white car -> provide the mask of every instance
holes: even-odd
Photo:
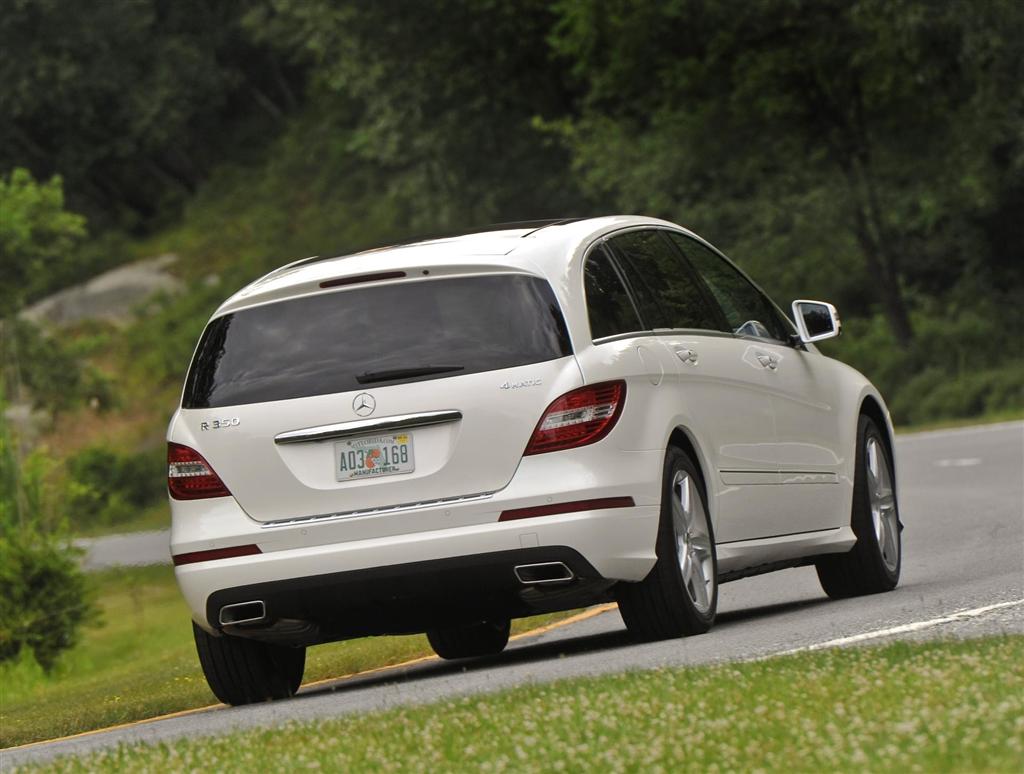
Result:
[[[839,319],[829,303],[795,301],[793,322],[717,250],[688,230],[663,220],[624,216],[523,224],[468,235],[290,264],[241,289],[216,311],[201,338],[168,432],[173,555],[178,583],[192,611],[198,655],[213,692],[230,705],[290,696],[302,681],[306,646],[360,636],[426,632],[437,654],[450,659],[498,653],[507,643],[511,618],[616,600],[628,630],[643,640],[703,633],[713,624],[719,583],[783,568],[814,564],[826,594],[835,598],[890,590],[897,584],[902,560],[891,423],[880,393],[860,373],[819,353],[812,342],[839,334]]]

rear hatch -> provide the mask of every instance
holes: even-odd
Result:
[[[270,522],[378,509],[488,493],[501,489],[512,479],[537,420],[555,397],[583,384],[561,312],[547,280],[529,275],[504,273],[371,283],[252,307],[214,318],[204,332],[187,379],[176,440],[188,435],[247,513],[257,521]]]

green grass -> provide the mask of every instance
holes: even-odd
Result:
[[[956,428],[1024,420],[1024,409],[1008,409],[1003,411],[990,412],[980,416],[944,419],[924,423],[908,425],[900,425],[895,428],[898,434],[908,434],[935,430]]]
[[[191,630],[189,613],[179,593],[170,567],[159,566],[105,571],[94,575],[102,617],[101,625],[87,629],[80,644],[64,655],[53,673],[47,675],[29,658],[0,666],[0,748],[46,739],[216,703],[198,666]],[[315,647],[308,651],[305,682],[322,679],[392,664],[432,653],[424,635],[368,638]],[[565,613],[514,621],[514,632],[520,632],[569,615]]]
[[[87,757],[59,759],[47,768],[59,771],[120,771],[205,770],[228,771],[323,769],[342,771],[839,771],[1021,771],[1024,763],[1024,636],[919,644],[899,643],[879,648],[831,650],[757,662],[679,669],[666,669],[524,687],[503,693],[365,715],[151,746],[123,746]]]

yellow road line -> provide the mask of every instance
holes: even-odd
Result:
[[[98,729],[94,729],[56,738],[36,741],[13,747],[1,748],[0,752],[5,752],[29,749],[38,746],[90,736],[203,712],[229,706],[219,703],[201,707],[187,709],[149,718],[140,719]],[[616,608],[616,603],[608,603],[589,608],[578,614],[510,637],[510,641],[538,636],[560,628],[592,618]],[[416,658],[395,664],[382,666],[307,683],[302,686],[303,689],[344,681],[373,674],[396,670],[426,662],[441,660],[436,654]]]

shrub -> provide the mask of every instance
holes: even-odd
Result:
[[[25,320],[13,319],[0,322],[0,357],[3,367],[3,387],[8,395],[19,394],[24,387],[30,395],[34,406],[55,413],[68,410],[86,402],[101,409],[107,409],[116,404],[111,380],[92,366],[82,364],[70,348],[58,339],[47,335]]]
[[[128,453],[102,446],[94,446],[81,450],[67,460],[69,518],[78,523],[116,524],[127,520],[165,494],[165,460],[162,449],[141,453]]]
[[[3,414],[5,406],[0,391],[0,661],[16,659],[23,650],[28,650],[45,670],[51,669],[60,653],[75,644],[81,625],[90,615],[92,606],[85,579],[77,563],[77,553],[62,533],[62,520],[54,505],[64,499],[45,484],[51,463],[42,451],[36,451],[25,460],[20,460]]]
[[[66,542],[31,528],[4,531],[0,536],[0,662],[15,659],[23,649],[30,650],[36,660],[45,671],[52,669],[60,652],[76,644],[81,626],[92,608],[84,576],[78,566],[76,553]]]

